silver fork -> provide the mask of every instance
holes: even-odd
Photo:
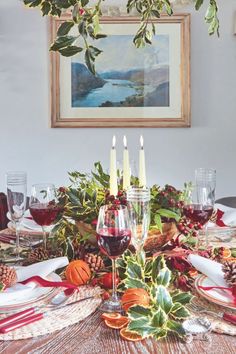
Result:
[[[215,312],[207,309],[201,305],[191,302],[191,303],[187,305],[188,309],[198,313],[201,313],[208,314],[214,317],[222,319],[236,325],[236,315],[231,314],[226,312]]]

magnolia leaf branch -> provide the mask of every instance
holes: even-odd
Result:
[[[100,19],[102,15],[101,6],[101,2],[106,0],[100,0],[96,3],[92,5],[89,4],[89,0],[24,0],[25,6],[39,8],[44,16],[51,16],[60,18],[62,13],[66,11],[71,14],[71,18],[62,23],[58,29],[56,38],[50,48],[51,51],[57,51],[62,55],[68,57],[75,55],[81,52],[84,52],[84,61],[90,71],[95,75],[95,60],[103,51],[93,45],[94,41],[107,36],[100,32]],[[165,13],[170,16],[174,13],[169,0],[128,0],[127,5],[127,11],[128,15],[134,8],[140,18],[140,26],[133,39],[134,45],[138,48],[152,44],[152,38],[155,33],[155,27],[154,20],[160,18],[161,14]],[[209,26],[208,31],[210,35],[217,33],[219,36],[219,29],[218,8],[216,0],[210,0],[207,9],[205,16],[205,21]],[[206,0],[195,0],[195,9],[199,10]],[[69,35],[70,31],[75,26],[77,30],[77,35]]]

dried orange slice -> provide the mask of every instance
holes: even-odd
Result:
[[[123,316],[122,315],[119,319],[115,319],[109,320],[105,319],[105,324],[110,328],[116,329],[120,329],[124,327],[129,323],[129,319],[127,317]]]
[[[111,313],[104,313],[101,315],[102,319],[107,320],[109,320],[118,319],[122,317],[120,313],[116,313],[115,312]]]
[[[225,258],[230,258],[231,256],[231,250],[228,248],[224,248],[223,252],[222,253],[222,257]]]
[[[123,339],[130,341],[139,341],[143,339],[141,335],[138,334],[130,331],[126,328],[122,328],[120,331],[120,334]]]

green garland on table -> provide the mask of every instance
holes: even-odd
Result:
[[[101,32],[100,25],[100,20],[102,16],[102,11],[101,7],[104,0],[98,0],[91,4],[89,0],[23,0],[26,6],[39,8],[44,16],[51,16],[60,18],[63,13],[67,11],[68,17],[60,26],[57,32],[57,36],[50,48],[51,51],[57,51],[62,55],[68,57],[83,52],[86,65],[91,72],[95,75],[95,60],[103,51],[93,45],[95,41],[107,36]],[[154,20],[159,19],[163,12],[170,16],[173,14],[172,6],[169,0],[127,0],[127,14],[131,13],[134,8],[140,20],[140,26],[133,39],[134,45],[138,48],[143,47],[148,44],[152,44],[152,38],[155,33],[155,29]],[[205,21],[209,26],[208,32],[211,35],[215,33],[219,34],[218,6],[216,0],[208,0],[208,4],[205,16]],[[201,0],[195,0],[195,9],[199,10],[207,1]],[[76,35],[71,35],[70,30],[75,27],[77,31]],[[78,39],[80,41],[78,46]]]
[[[146,259],[145,253],[143,252],[137,255],[130,252],[126,251],[122,258],[117,259],[119,275],[122,280],[119,286],[120,291],[130,288],[141,288],[146,290],[150,297],[150,305],[147,307],[136,305],[129,308],[128,315],[130,321],[128,325],[128,330],[139,334],[144,338],[152,336],[156,339],[164,338],[170,332],[174,332],[180,337],[184,336],[185,332],[182,326],[181,321],[189,316],[189,313],[185,306],[191,301],[192,297],[190,293],[177,290],[169,290],[171,282],[171,271],[166,265],[164,258],[160,256],[153,258]]]

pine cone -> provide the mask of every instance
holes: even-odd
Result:
[[[10,287],[16,283],[17,281],[17,276],[16,272],[14,268],[11,268],[6,265],[2,264],[0,264],[0,283],[3,283],[6,287]]]
[[[222,269],[224,273],[224,277],[226,281],[229,286],[232,286],[236,285],[236,263],[234,262],[225,261],[222,267]]]
[[[34,263],[46,260],[50,259],[49,258],[49,251],[44,249],[43,247],[40,247],[36,248],[29,253],[28,258],[29,263]]]
[[[96,272],[103,268],[104,268],[104,263],[102,257],[99,255],[91,253],[87,253],[84,257],[85,262],[89,264],[91,271]]]

